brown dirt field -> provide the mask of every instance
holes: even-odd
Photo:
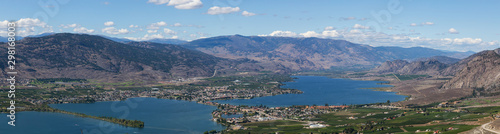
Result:
[[[390,81],[390,84],[394,86],[390,91],[398,93],[396,94],[411,96],[409,100],[392,103],[398,106],[402,106],[412,104],[424,105],[436,102],[441,102],[453,99],[456,99],[471,95],[472,93],[472,89],[439,89],[447,80],[439,80],[435,78],[427,78],[411,80],[402,81],[398,81],[394,79],[389,79],[381,77],[376,78],[372,77],[367,78],[360,78],[366,80],[375,80],[373,79],[381,80]]]

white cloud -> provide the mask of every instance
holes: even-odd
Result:
[[[336,38],[342,36],[338,31],[334,30],[325,30],[320,33],[318,33],[314,31],[308,31],[304,33],[300,33],[298,34],[294,32],[288,31],[284,31],[276,30],[278,31],[273,31],[273,32],[267,35],[257,35],[260,36],[271,36],[288,37],[310,37],[327,38]]]
[[[167,26],[167,23],[163,21],[158,22],[154,23],[153,23],[147,26],[146,29],[160,29],[160,27],[165,26]]]
[[[356,34],[361,33],[361,31],[357,29],[352,29],[354,30],[350,30],[349,33],[352,34]]]
[[[318,37],[322,35],[320,34],[319,34],[314,31],[308,31],[304,33],[301,33],[299,34],[305,37]]]
[[[328,31],[329,30],[326,30],[322,32],[322,36],[325,37],[339,37],[340,35],[336,30],[332,30]]]
[[[79,28],[74,28],[73,31],[79,33],[92,33],[96,30],[92,29],[88,29],[84,27],[77,27]]]
[[[257,14],[246,11],[243,11],[242,14],[244,16],[253,16]]]
[[[201,8],[203,6],[203,2],[202,4],[201,0],[148,0],[148,3],[152,3],[158,5],[166,4],[168,6],[173,6],[178,9],[194,9]]]
[[[137,41],[142,41],[154,39],[178,39],[178,36],[174,36],[170,37],[171,38],[165,36],[161,34],[153,34],[151,35],[147,34],[142,37],[137,37],[139,38],[133,37],[124,37],[124,38]]]
[[[270,36],[274,36],[289,37],[293,37],[297,36],[297,34],[293,32],[289,31],[284,31],[276,30],[278,31],[274,31],[270,34],[268,35]]]
[[[359,24],[355,24],[353,27],[353,28],[358,29],[370,29],[370,27],[361,25]]]
[[[114,27],[105,27],[107,28],[103,28],[102,31],[104,33],[116,35],[117,34],[125,34],[129,33],[128,29],[117,29]]]
[[[373,46],[388,46],[411,47],[424,47],[443,50],[460,51],[478,51],[495,49],[500,47],[500,41],[485,41],[480,38],[437,38],[437,39],[421,37],[414,37],[415,34],[388,34],[381,32],[366,31],[358,29],[344,29],[342,30],[326,30],[318,33],[314,31],[308,31],[304,33],[297,34],[291,31],[274,31],[270,34],[266,35],[257,35],[260,36],[273,36],[296,37],[315,37],[322,38],[341,39],[360,44],[365,44]]]
[[[426,22],[422,23],[422,25],[434,25],[434,23],[432,22]]]
[[[178,27],[190,27],[203,28],[203,26],[199,25],[184,25],[180,23],[176,23],[172,25],[169,26]]]
[[[235,12],[239,12],[240,10],[240,8],[238,7],[222,7],[214,6],[210,8],[209,8],[207,12],[207,14],[213,15],[222,14],[227,14]]]
[[[175,35],[178,33],[174,31],[167,28],[164,28],[164,33],[168,34],[169,35]]]
[[[180,23],[176,23],[172,26],[177,27],[181,27],[183,25]]]
[[[157,30],[149,30],[146,32],[151,33],[157,33]]]
[[[427,26],[434,25],[434,22],[423,22],[419,24],[415,23],[411,23],[410,26],[422,26],[429,25]]]
[[[103,24],[106,26],[113,26],[114,24],[114,22],[112,21],[108,21]]]
[[[160,34],[155,34],[150,36],[146,34],[144,37],[145,38],[153,39],[158,38],[164,38],[164,36]]]
[[[479,38],[474,38],[476,39],[470,38],[454,38],[456,39],[444,38],[446,39],[442,39],[442,40],[454,45],[472,44],[478,44],[483,42],[483,40]]]
[[[306,37],[310,37],[327,38],[331,38],[338,37],[341,35],[335,30],[326,30],[322,32],[320,33],[322,34],[317,33],[314,31],[308,31],[304,33],[300,33],[301,36]]]
[[[138,28],[140,26],[136,25],[130,25],[129,28]]]
[[[37,35],[42,33],[53,32],[52,26],[49,25],[42,21],[38,19],[28,18],[22,18],[18,20],[17,21],[16,27],[17,27],[16,31],[16,35],[18,36],[22,36]],[[5,21],[0,21],[0,36],[7,36],[7,28],[9,21],[7,20],[3,20]]]
[[[447,31],[451,34],[459,34],[459,31],[453,28],[451,28]]]
[[[190,34],[189,36],[192,38],[196,38],[198,36],[195,34]]]
[[[152,3],[158,5],[165,4],[169,2],[171,0],[148,0],[148,3]]]
[[[68,24],[66,25],[62,24],[58,27],[67,28],[73,28],[81,26],[78,24]]]
[[[328,26],[323,29],[325,30],[334,30],[335,28],[331,26]]]

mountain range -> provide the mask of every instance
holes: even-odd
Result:
[[[371,68],[381,64],[387,60],[405,59],[412,60],[420,58],[435,56],[448,56],[458,58],[464,58],[474,53],[472,52],[449,52],[419,47],[408,48],[394,47],[374,47],[350,42],[343,40],[339,40],[316,38],[305,38],[248,36],[234,35],[230,36],[222,36],[195,40],[181,45],[187,48],[201,51],[208,54],[223,58],[234,59],[242,59],[246,58],[268,64],[272,64],[286,67],[294,71],[313,70],[323,70],[338,67],[348,68],[349,67],[364,67]]]
[[[459,59],[443,56],[434,56],[432,57],[415,59],[415,60],[411,62],[404,60],[399,60],[387,61],[375,68],[370,71],[383,74],[391,73],[404,74],[437,75],[448,76],[455,75],[462,67],[463,69],[464,62]],[[464,60],[469,59],[468,57]]]
[[[311,38],[243,36],[239,35],[213,37],[191,41],[176,45],[146,41],[140,42],[94,35],[62,33],[53,33],[42,36],[26,37],[17,43],[18,54],[16,54],[18,62],[17,66],[21,75],[26,78],[72,78],[95,79],[107,81],[126,81],[135,80],[156,81],[195,77],[207,77],[215,75],[228,75],[243,71],[270,71],[278,73],[285,73],[293,71],[322,70],[338,67],[372,67],[382,64],[388,60],[403,59],[416,60],[432,56],[448,56],[463,57],[471,52],[448,52],[426,48],[373,47],[341,40]],[[423,65],[433,65],[439,62],[427,62],[421,61]],[[5,65],[0,65],[3,74],[5,74]],[[437,65],[436,68],[441,69],[446,65]],[[419,73],[418,69],[409,72]],[[6,62],[3,57],[0,61]]]
[[[16,57],[17,64],[16,65],[19,75],[26,79],[39,78],[70,78],[93,79],[107,81],[132,81],[136,80],[147,81],[152,81],[167,80],[202,76],[206,77],[214,75],[216,69],[219,73],[241,71],[247,69],[251,71],[261,71],[262,67],[255,65],[244,65],[252,63],[251,61],[239,61],[220,58],[197,51],[190,50],[176,45],[145,42],[130,42],[125,44],[107,39],[100,36],[81,34],[60,33],[41,37],[27,37],[16,43],[16,48],[17,52]],[[6,65],[1,64],[2,72],[5,76]],[[7,58],[2,58],[0,61],[6,63]],[[239,69],[238,66],[243,66],[244,69]],[[7,55],[4,50],[3,55]],[[6,47],[5,43],[2,47]]]

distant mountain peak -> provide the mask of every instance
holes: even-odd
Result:
[[[228,36],[221,36],[194,40],[183,45],[185,47],[197,50],[219,57],[233,59],[250,59],[273,65],[285,66],[294,70],[321,70],[330,69],[333,67],[350,67],[355,66],[372,67],[381,64],[386,61],[400,59],[413,60],[419,58],[444,55],[445,56],[453,56],[460,57],[468,54],[457,52],[446,52],[428,48],[418,47],[412,48],[390,47],[373,47],[366,45],[353,43],[345,40],[340,40],[310,37],[312,38],[281,37],[269,36],[251,36],[232,35]]]

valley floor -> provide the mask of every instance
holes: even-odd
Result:
[[[243,97],[247,98],[289,93],[301,93],[298,91],[279,88],[281,81],[291,81],[290,77],[270,75],[248,77],[227,77],[209,78],[197,83],[186,83],[185,85],[169,84],[159,86],[169,90],[162,90],[151,88],[91,89],[71,88],[60,90],[33,89],[20,92],[22,96],[32,96],[19,104],[27,107],[32,107],[39,104],[73,102],[81,103],[98,101],[121,100],[132,97],[144,96],[194,101],[198,101],[210,105],[216,105],[222,110],[214,111],[215,120],[229,127],[221,133],[348,133],[360,132],[365,133],[429,133],[433,132],[450,133],[467,133],[476,131],[492,131],[491,128],[500,128],[500,121],[491,122],[499,117],[500,105],[500,96],[480,97],[473,97],[473,89],[440,89],[440,85],[449,78],[429,77],[420,77],[409,79],[401,79],[396,76],[360,77],[351,79],[366,80],[380,80],[387,81],[395,87],[374,89],[376,90],[396,92],[399,94],[408,96],[407,100],[399,102],[343,106],[337,107],[317,107],[307,106],[275,108],[259,107],[246,107],[226,105],[222,108],[220,104],[209,104],[205,101],[229,97],[228,94],[235,94],[226,99]],[[243,114],[242,109],[246,109],[244,116],[237,119],[221,119],[220,114]],[[248,92],[255,95],[248,97]],[[274,117],[279,115],[279,119]]]

